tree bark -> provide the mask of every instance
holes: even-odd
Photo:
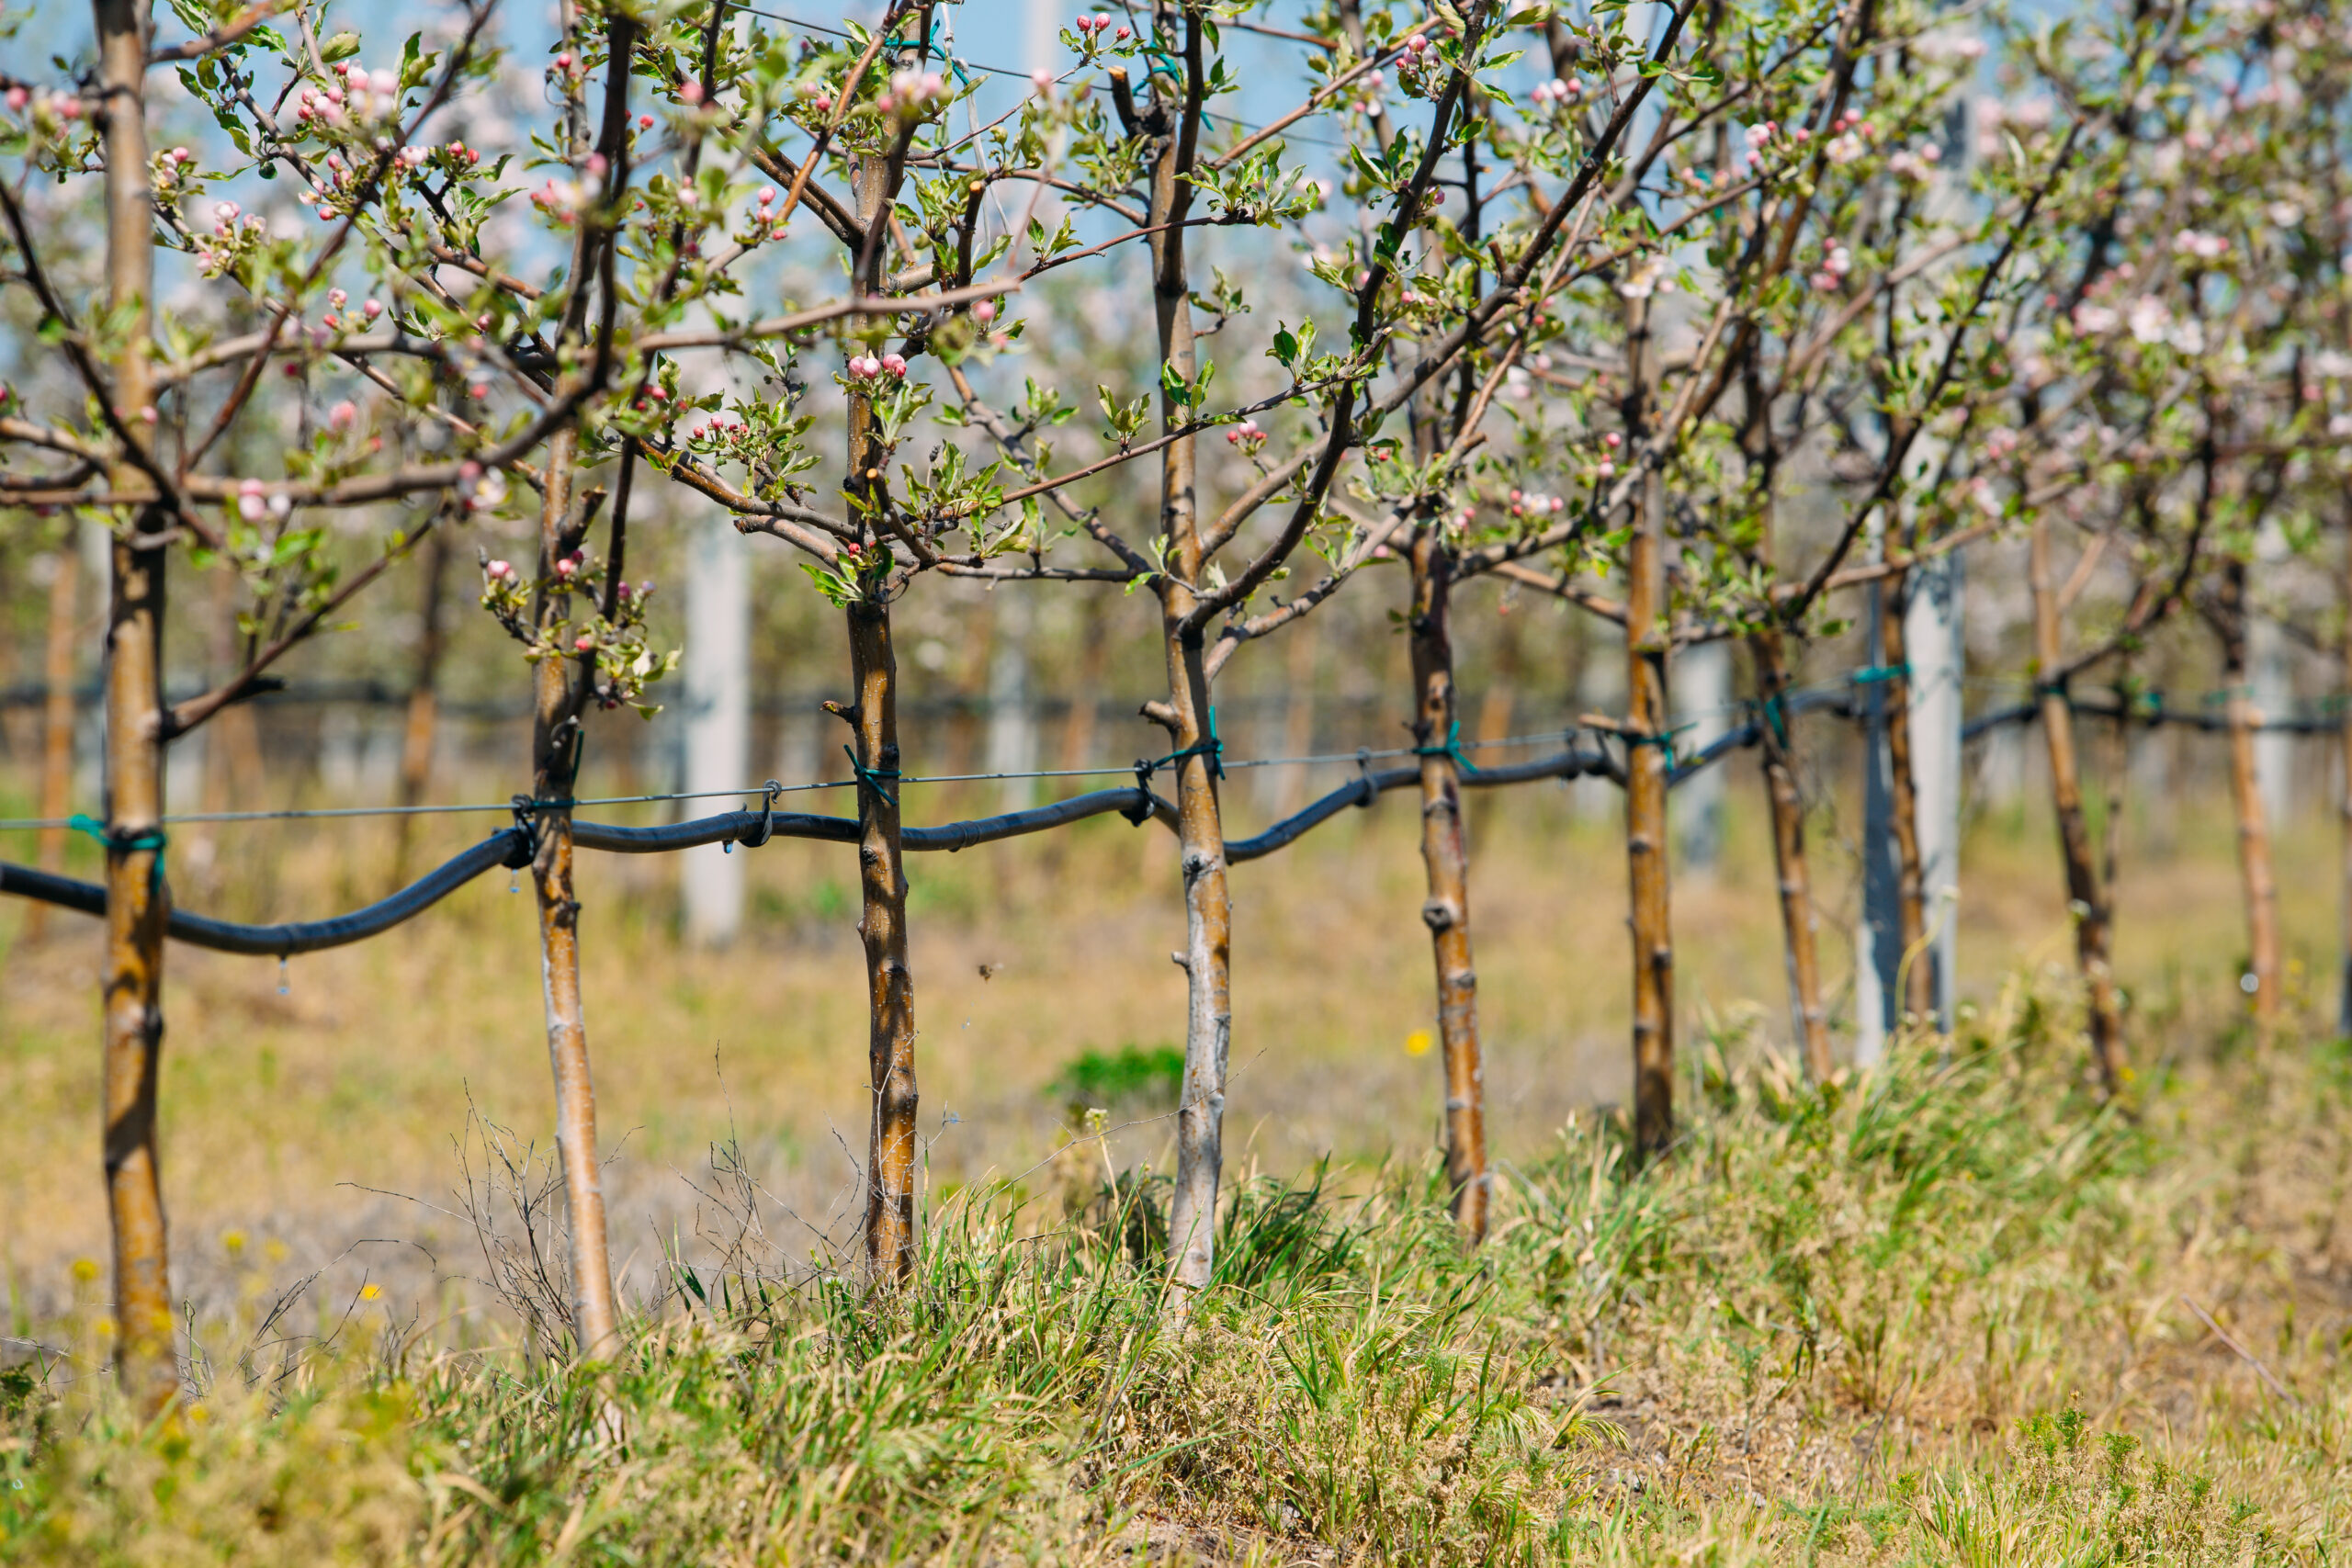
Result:
[[[1879,594],[1882,657],[1885,672],[1883,693],[1889,769],[1889,797],[1897,870],[1897,912],[1903,956],[1901,967],[1901,1010],[1917,1020],[1929,1019],[1934,1013],[1932,964],[1928,952],[1910,729],[1910,673],[1905,643],[1906,573],[1899,571],[1883,581]]]
[[[1176,754],[1178,830],[1188,929],[1181,962],[1188,976],[1186,1058],[1178,1114],[1178,1167],[1170,1210],[1171,1307],[1181,1318],[1213,1275],[1221,1160],[1221,1134],[1230,1039],[1230,898],[1217,784],[1224,770],[1211,742],[1211,709],[1201,632],[1184,630],[1205,566],[1197,513],[1195,437],[1184,436],[1161,449],[1160,521],[1167,570],[1159,581],[1170,697],[1164,722]],[[1173,124],[1155,148],[1150,202],[1155,313],[1161,361],[1188,384],[1198,375],[1184,238],[1204,89],[1200,17],[1191,4],[1160,6],[1159,17],[1169,24],[1182,12],[1185,42],[1185,87]],[[1183,423],[1190,412],[1162,384],[1161,411],[1164,430]]]
[[[2109,959],[2110,915],[2099,886],[2082,804],[2078,753],[2067,692],[2037,674],[2041,713],[2051,768],[2053,808],[2056,817],[2080,971],[2086,983],[2091,1054],[2103,1093],[2111,1095],[2119,1085],[2122,1043],[2120,1008]],[[2037,517],[2032,529],[2030,580],[2033,609],[2037,671],[2055,671],[2061,662],[2059,608],[2052,579],[2047,520]]]
[[[897,720],[896,667],[885,570],[862,574],[868,594],[847,607],[855,703],[849,712],[859,769],[861,922],[869,990],[869,1072],[871,1094],[865,1236],[868,1278],[876,1287],[895,1287],[911,1279],[915,1262],[915,1121],[919,1101],[914,1056],[913,985],[909,959],[899,795],[900,751]],[[850,489],[863,520],[862,558],[878,565],[887,557],[883,528],[890,503],[887,476],[888,452],[870,390],[854,385],[847,405]],[[902,153],[860,155],[854,171],[857,221],[865,240],[852,264],[857,290],[866,297],[884,294],[888,257],[886,231],[903,175]],[[928,7],[918,13],[911,34],[928,39]],[[852,333],[870,327],[873,318],[855,317]]]
[[[1448,617],[1453,559],[1442,538],[1442,523],[1424,521],[1411,541],[1410,651],[1417,705],[1413,727],[1419,753],[1423,856],[1428,893],[1421,914],[1431,933],[1445,1081],[1446,1162],[1453,1218],[1473,1246],[1487,1235],[1489,1195],[1485,1141],[1482,1062],[1468,911],[1467,848],[1459,772],[1453,748],[1458,737],[1459,714]]]
[[[1673,960],[1668,860],[1668,796],[1671,740],[1668,696],[1663,473],[1643,452],[1648,415],[1647,396],[1655,374],[1647,299],[1630,301],[1627,448],[1645,468],[1629,547],[1626,615],[1629,740],[1626,763],[1625,816],[1633,949],[1634,1114],[1636,1155],[1645,1160],[1664,1151],[1673,1136]]]
[[[400,779],[400,805],[413,808],[423,803],[430,786],[437,727],[437,680],[445,648],[446,577],[452,548],[452,528],[435,525],[426,546],[423,590],[422,622],[415,671],[407,703]],[[396,888],[408,881],[414,817],[404,815],[397,818],[393,882]]]
[[[1791,683],[1782,633],[1776,627],[1755,632],[1750,638],[1763,730],[1760,755],[1772,831],[1793,1028],[1808,1077],[1816,1084],[1826,1082],[1834,1070],[1829,1032],[1822,999],[1817,949],[1817,929],[1804,833],[1804,807],[1796,775],[1785,698]]]
[[[608,1359],[619,1351],[619,1317],[613,1284],[596,1139],[596,1112],[582,996],[571,806],[577,782],[590,670],[575,658],[551,655],[536,663],[532,766],[537,843],[532,869],[542,941],[543,1000],[556,1102],[558,1146],[568,1205],[576,1341],[583,1359]],[[549,440],[537,573],[542,583],[558,581],[557,563],[576,549],[582,522],[575,518],[577,433],[566,428]],[[539,609],[542,626],[567,618],[571,595],[560,591],[548,594]]]
[[[45,700],[40,814],[46,819],[62,820],[70,811],[74,754],[78,628],[77,587],[80,564],[72,524],[55,558],[58,570],[50,586],[44,660]],[[62,873],[67,829],[60,826],[41,829],[38,843],[39,868],[54,875]],[[46,934],[48,905],[29,900],[23,930],[26,940],[39,942]]]
[[[179,1393],[156,1128],[164,942],[170,898],[163,880],[164,728],[161,671],[166,555],[157,540],[170,525],[159,503],[149,503],[117,516],[112,551],[106,674],[107,944],[104,970],[104,1153],[112,1233],[119,1386],[141,1411],[159,1412]],[[121,347],[111,367],[114,407],[125,424],[144,439],[143,411],[152,406],[153,212],[144,102],[145,19],[134,0],[96,0],[95,9],[102,98],[98,110],[105,147],[109,308],[121,318]],[[139,465],[123,457],[112,465],[111,488],[123,492],[151,492],[153,485]]]
[[[915,1258],[916,1085],[912,979],[908,959],[905,881],[897,779],[900,770],[895,660],[888,604],[869,600],[850,604],[848,614],[855,705],[851,714],[861,775],[858,795],[861,829],[859,851],[863,908],[859,930],[865,951],[869,994],[869,1065],[872,1097],[865,1229],[869,1276],[876,1284],[899,1284],[912,1278]]]
[[[2232,788],[2249,943],[2250,1007],[2257,1025],[2266,1034],[2277,1026],[2283,996],[2283,973],[2271,840],[2256,761],[2256,732],[2264,716],[2254,702],[2250,686],[2245,562],[2233,558],[2224,567],[2216,619],[2222,640]]]

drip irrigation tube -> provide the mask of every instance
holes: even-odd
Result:
[[[369,938],[416,916],[491,869],[527,864],[533,838],[520,827],[496,832],[384,899],[341,916],[315,921],[250,925],[220,920],[174,908],[167,917],[167,936],[191,945],[238,954],[283,957],[345,945]],[[771,836],[855,843],[860,827],[854,818],[734,810],[677,824],[641,829],[576,820],[571,829],[577,847],[623,853],[662,852],[717,842],[756,845]],[[1138,806],[1139,791],[1129,787],[1093,792],[1040,807],[931,828],[903,829],[902,842],[909,851],[952,852]],[[93,916],[104,916],[107,899],[103,886],[0,861],[0,894],[14,894]],[[1154,799],[1157,810],[1171,810]]]
[[[215,951],[281,958],[357,942],[405,922],[492,868],[525,866],[533,853],[534,835],[520,826],[502,829],[388,897],[349,913],[316,921],[246,925],[172,909],[165,927],[171,939]],[[852,844],[860,835],[856,818],[763,810],[733,810],[674,824],[639,828],[574,819],[571,838],[578,848],[621,853],[659,853],[714,843],[758,846],[775,836]],[[1148,815],[1173,827],[1176,816],[1172,803],[1144,787],[1097,790],[1046,806],[933,827],[902,829],[902,846],[910,852],[954,852],[1118,811],[1138,823]],[[1349,807],[1369,807],[1383,793],[1417,782],[1420,768],[1415,765],[1363,772],[1355,779],[1253,836],[1227,841],[1227,863],[1241,863],[1276,852]],[[1573,748],[1554,756],[1478,769],[1462,775],[1464,788],[1488,788],[1555,777],[1604,776],[1622,780],[1622,769],[1604,750]],[[105,915],[105,887],[0,861],[0,893],[25,897],[89,915]],[[1677,781],[1740,743],[1735,731],[1677,771]]]

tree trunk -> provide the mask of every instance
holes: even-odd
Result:
[[[2270,833],[2256,761],[2256,730],[2265,716],[2256,705],[2249,684],[2246,565],[2233,558],[2224,568],[2217,621],[2222,636],[2232,784],[2249,943],[2250,1003],[2254,1019],[2266,1035],[2277,1026],[2283,996],[2283,974]]]
[[[1790,683],[1782,633],[1777,627],[1755,632],[1750,638],[1763,730],[1760,755],[1771,823],[1793,1025],[1799,1049],[1809,1077],[1816,1084],[1826,1082],[1834,1069],[1829,1032],[1821,996],[1816,926],[1804,833],[1804,807],[1796,775],[1785,701]]]
[[[140,1410],[160,1412],[179,1392],[156,1131],[164,942],[169,899],[163,879],[164,743],[162,669],[166,553],[157,540],[171,525],[160,504],[150,503],[118,518],[112,550],[106,673],[107,949],[102,983],[104,1030],[104,1147],[113,1246],[119,1384]],[[127,425],[144,439],[143,411],[152,406],[153,210],[144,110],[145,42],[141,9],[130,0],[96,0],[96,24],[103,98],[97,113],[105,142],[109,307],[119,317],[120,348],[111,367],[115,407]],[[140,466],[125,457],[114,463],[109,482],[117,492],[153,492],[153,484]]]
[[[2059,667],[2061,657],[2059,609],[2052,581],[2047,520],[2037,517],[2031,534],[2030,589],[2033,607],[2038,691],[2051,769],[2052,795],[2072,916],[2075,925],[2078,964],[2086,984],[2091,1053],[2103,1092],[2111,1095],[2118,1086],[2121,1066],[2122,1040],[2119,1004],[2109,960],[2110,916],[2099,887],[2082,804],[2078,756],[2068,694],[2047,674]]]
[[[1475,1246],[1487,1234],[1489,1182],[1486,1160],[1482,1064],[1468,912],[1467,854],[1462,794],[1455,754],[1459,718],[1448,619],[1452,563],[1438,521],[1425,521],[1413,537],[1410,552],[1412,592],[1410,649],[1417,705],[1413,728],[1419,754],[1423,855],[1428,892],[1421,914],[1431,933],[1446,1089],[1446,1164],[1453,1216],[1464,1235]]]
[[[57,571],[50,586],[44,663],[45,697],[40,815],[51,820],[65,818],[71,807],[75,716],[78,552],[71,523],[56,557]],[[56,875],[62,873],[67,829],[60,826],[41,829],[37,845],[40,869]],[[45,936],[49,906],[39,900],[28,901],[23,931],[26,940],[38,942]]]
[[[1636,457],[1645,466],[1639,506],[1629,545],[1626,604],[1628,692],[1625,811],[1634,965],[1634,1113],[1636,1153],[1645,1160],[1664,1151],[1673,1134],[1673,962],[1668,857],[1668,790],[1672,741],[1668,694],[1663,473],[1645,455]],[[1647,299],[1629,302],[1634,319],[1629,345],[1628,452],[1641,455],[1648,413],[1645,398],[1654,372]]]
[[[915,1260],[916,1117],[919,1100],[914,1055],[913,985],[909,961],[899,777],[900,767],[895,662],[885,570],[870,570],[861,575],[869,595],[847,606],[855,704],[849,713],[859,772],[861,932],[868,977],[870,1114],[865,1235],[868,1277],[876,1287],[894,1287],[912,1278]],[[870,392],[859,382],[847,401],[850,488],[864,521],[863,558],[876,567],[887,558],[882,531],[890,503],[887,475],[888,454]],[[866,241],[853,262],[854,284],[863,296],[882,295],[889,252],[884,237],[904,167],[895,156],[869,154],[857,158],[854,176],[858,222]],[[911,37],[927,39],[930,10],[918,11]],[[853,333],[870,327],[873,318],[852,318]]]
[[[1898,572],[1884,581],[1880,592],[1883,709],[1889,768],[1889,795],[1897,877],[1897,912],[1902,950],[1900,1010],[1919,1021],[1933,1017],[1933,967],[1928,953],[1910,728],[1910,673],[1905,643],[1906,573]]]
[[[423,804],[430,786],[437,726],[437,679],[446,640],[445,621],[446,576],[452,547],[452,528],[446,525],[434,527],[426,545],[421,631],[413,682],[408,695],[400,779],[400,805],[412,808]],[[396,887],[407,882],[414,817],[404,815],[397,818],[393,883]]]
[[[855,705],[851,714],[861,775],[858,795],[861,829],[859,848],[863,908],[859,929],[865,956],[869,995],[869,1063],[872,1095],[865,1225],[867,1269],[876,1285],[910,1280],[915,1262],[916,1081],[912,983],[907,951],[906,897],[897,780],[900,771],[895,661],[888,605],[878,602],[857,602],[848,609]]]
[[[1187,434],[1161,449],[1160,508],[1167,571],[1159,581],[1170,697],[1163,719],[1177,754],[1177,812],[1188,933],[1181,962],[1188,976],[1186,1059],[1178,1114],[1178,1168],[1170,1209],[1171,1309],[1181,1317],[1213,1276],[1224,1104],[1230,1039],[1230,899],[1217,783],[1224,771],[1212,740],[1210,699],[1201,633],[1183,630],[1205,568],[1197,514],[1195,438]],[[1155,311],[1161,360],[1188,384],[1198,375],[1183,233],[1203,91],[1199,14],[1183,6],[1185,86],[1180,111],[1155,148],[1150,202]],[[1173,430],[1191,416],[1162,384],[1162,428]],[[1162,5],[1159,16],[1172,24],[1176,6]]]
[[[534,817],[539,837],[532,872],[540,921],[544,1008],[556,1100],[559,1155],[564,1179],[571,1241],[575,1329],[579,1352],[586,1359],[610,1359],[620,1350],[619,1322],[612,1276],[596,1140],[596,1114],[582,1006],[571,805],[576,787],[590,670],[573,658],[549,656],[534,666],[533,793],[542,805]],[[577,434],[566,428],[549,440],[538,569],[541,582],[558,581],[557,563],[577,548],[574,493]],[[541,626],[568,617],[570,593],[557,591],[540,607]]]

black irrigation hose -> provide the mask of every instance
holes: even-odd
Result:
[[[216,951],[281,958],[360,942],[410,919],[489,870],[528,863],[532,837],[519,827],[492,834],[387,898],[347,914],[316,921],[247,926],[174,909],[168,916],[167,934],[175,940]],[[854,818],[738,810],[673,825],[640,829],[576,820],[571,827],[576,846],[616,852],[659,852],[717,842],[760,844],[772,835],[841,842],[856,842],[861,829]],[[903,829],[902,841],[907,850],[951,852],[1137,806],[1138,791],[1129,787],[1091,793],[1045,807],[931,828]],[[0,890],[101,918],[107,910],[104,887],[0,861]]]
[[[1297,813],[1249,838],[1226,841],[1227,863],[1238,863],[1262,857],[1285,847],[1315,827],[1350,807],[1369,807],[1384,791],[1402,787],[1418,780],[1421,772],[1417,764],[1376,771],[1367,769],[1348,784],[1325,795]],[[1620,770],[1605,753],[1572,749],[1558,755],[1516,764],[1464,771],[1460,781],[1466,787],[1487,787],[1555,777],[1568,780],[1587,773],[1617,777]]]
[[[2208,733],[2226,732],[2231,727],[2226,715],[2194,713],[2165,707],[2127,709],[2113,702],[2075,700],[2069,703],[2077,715],[2112,719],[2120,716],[2151,727],[2163,724],[2186,725]],[[2039,718],[2041,705],[2038,700],[1990,711],[1962,726],[1962,742],[1975,739],[1992,729],[2012,723],[2031,723]],[[2256,731],[2329,735],[2340,734],[2345,728],[2343,720],[2335,716],[2264,719],[2250,726]]]
[[[241,925],[173,909],[168,916],[167,935],[189,944],[229,953],[282,957],[351,943],[378,934],[417,915],[482,874],[503,865],[526,863],[531,839],[519,829],[508,828],[474,845],[390,897],[345,915],[317,921],[263,925]],[[0,862],[0,893],[13,893],[102,918],[107,911],[106,891],[102,886]]]

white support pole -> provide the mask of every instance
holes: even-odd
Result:
[[[1910,667],[1909,725],[1925,923],[1929,947],[1922,961],[1931,963],[1933,1001],[1939,1028],[1948,1032],[1953,1026],[1956,994],[1961,807],[1962,706],[1965,652],[1963,638],[1963,567],[1958,550],[1913,569],[1905,632]]]
[[[1027,596],[1016,588],[992,593],[995,626],[991,640],[988,688],[987,773],[1005,774],[1032,773],[1037,766],[1039,735],[1031,680],[1029,644],[1031,619]],[[998,789],[1003,811],[1020,810],[1035,803],[1038,780],[1007,776]]]
[[[1855,1011],[1854,1064],[1866,1068],[1883,1060],[1894,1002],[1900,993],[1895,982],[1901,956],[1898,863],[1894,842],[1891,773],[1883,680],[1873,679],[1857,688],[1863,713],[1864,826],[1861,845],[1863,897],[1854,938]],[[1881,585],[1873,583],[1867,593],[1867,659],[1873,671],[1883,666],[1885,655],[1881,632]],[[1871,554],[1875,559],[1879,547],[1874,538]]]
[[[750,780],[750,560],[742,538],[724,518],[714,513],[693,525],[688,547],[684,708],[684,762],[682,786],[688,792],[742,788]],[[686,939],[698,946],[722,947],[732,942],[741,929],[744,894],[743,860],[717,844],[692,847],[678,857]],[[705,799],[679,802],[682,817],[690,818],[729,807],[729,801]]]
[[[2290,651],[2283,630],[2270,616],[2250,610],[2248,633],[2251,697],[2258,715],[2266,720],[2286,719],[2292,715],[2294,704]],[[2274,834],[2287,822],[2297,797],[2294,784],[2295,737],[2288,730],[2265,728],[2255,735],[2256,773],[2267,817]],[[2256,592],[2289,553],[2278,523],[2265,523],[2256,539],[2255,573]]]
[[[1731,644],[1724,640],[1697,644],[1675,655],[1672,689],[1676,704],[1674,756],[1679,760],[1697,753],[1731,728]],[[1728,769],[1721,761],[1690,776],[1674,789],[1671,803],[1682,867],[1700,875],[1713,875],[1720,856]]]

